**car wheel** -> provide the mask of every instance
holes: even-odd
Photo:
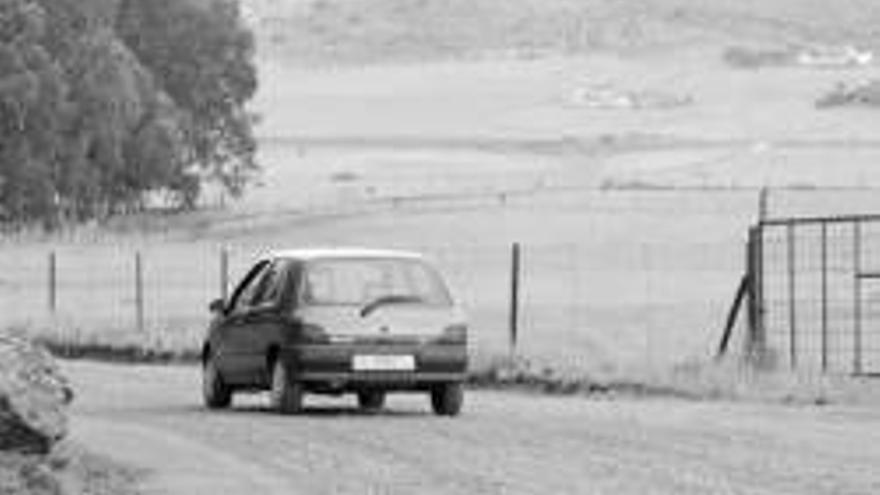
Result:
[[[358,403],[360,408],[367,411],[377,411],[383,408],[385,401],[386,395],[384,391],[374,390],[364,391],[358,393]]]
[[[230,387],[226,385],[218,368],[213,357],[208,356],[203,365],[203,399],[205,406],[211,409],[219,409],[228,407],[231,403],[232,395],[232,391]]]
[[[434,388],[431,392],[431,402],[434,413],[438,415],[447,416],[456,416],[460,413],[464,399],[464,391],[462,383],[447,383]]]
[[[272,367],[270,395],[270,404],[272,409],[282,414],[294,414],[302,411],[304,391],[302,384],[291,380],[287,368],[284,364],[281,359],[276,359]]]

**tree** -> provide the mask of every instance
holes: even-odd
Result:
[[[93,187],[94,183],[76,184],[79,180],[89,176],[76,169],[65,185],[73,188],[75,196],[87,194],[101,203],[111,212],[139,208],[144,192],[183,183],[180,176],[186,175],[182,134],[179,128],[180,117],[166,95],[157,86],[152,75],[126,46],[108,30],[100,30],[85,37],[74,57],[76,70],[70,71],[72,91],[76,105],[74,124],[71,128],[87,166],[95,170],[98,181],[96,190],[88,191],[81,187]]]
[[[254,47],[253,37],[243,25],[237,1],[231,0],[124,0],[120,8],[117,26],[122,38],[145,66],[152,71],[161,87],[185,115],[183,129],[188,149],[201,171],[211,179],[220,181],[233,195],[239,195],[256,170],[255,155],[256,146],[252,131],[252,116],[245,110],[245,104],[255,93],[257,86],[256,70],[253,63]]]
[[[45,27],[45,13],[40,6],[27,0],[0,0],[0,134],[3,138],[0,142],[0,218],[7,221],[51,218],[56,197],[53,178],[56,174],[63,145],[62,137],[64,122],[68,108],[67,91],[62,71],[40,43]]]
[[[193,206],[204,178],[219,180],[232,194],[239,194],[256,169],[251,117],[244,108],[256,89],[256,75],[253,63],[253,40],[241,23],[237,0],[123,0],[0,0],[0,223],[71,218],[80,220],[142,208],[146,194],[163,190],[181,206]]]

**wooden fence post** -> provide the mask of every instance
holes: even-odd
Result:
[[[144,301],[143,278],[143,263],[141,254],[139,251],[135,253],[135,314],[137,331],[141,333],[144,331]]]
[[[510,353],[512,357],[515,356],[517,347],[519,330],[520,290],[521,262],[521,248],[519,243],[512,244],[511,259],[510,283],[511,285],[509,315],[509,333]]]
[[[49,252],[48,261],[48,307],[50,314],[54,315],[56,313],[57,305],[57,259],[55,251]]]
[[[798,364],[798,340],[799,340],[797,320],[798,314],[797,287],[798,289],[796,260],[797,252],[797,243],[796,228],[794,222],[789,222],[786,227],[787,243],[787,254],[788,286],[787,290],[788,304],[789,332],[789,362],[791,370],[797,368]]]
[[[829,310],[828,299],[829,295],[828,286],[828,222],[821,222],[821,250],[820,254],[821,278],[821,367],[823,372],[827,372],[829,364],[828,355],[828,344]]]

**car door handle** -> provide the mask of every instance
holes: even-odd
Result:
[[[244,323],[246,320],[247,314],[238,313],[240,314],[233,314],[228,317],[226,322],[229,324],[236,325]]]
[[[235,325],[249,323],[264,321],[268,319],[275,318],[279,316],[275,308],[262,307],[258,307],[239,313],[234,314],[229,317],[228,322]]]
[[[245,324],[249,324],[259,322],[266,316],[257,312],[248,312],[235,317],[233,324],[238,325]]]

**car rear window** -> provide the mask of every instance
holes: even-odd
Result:
[[[448,306],[452,304],[448,290],[437,272],[422,260],[414,259],[343,258],[336,259],[312,260],[305,265],[301,295],[304,303],[312,305],[341,305],[362,306],[385,296],[412,298],[422,304],[437,306]]]

